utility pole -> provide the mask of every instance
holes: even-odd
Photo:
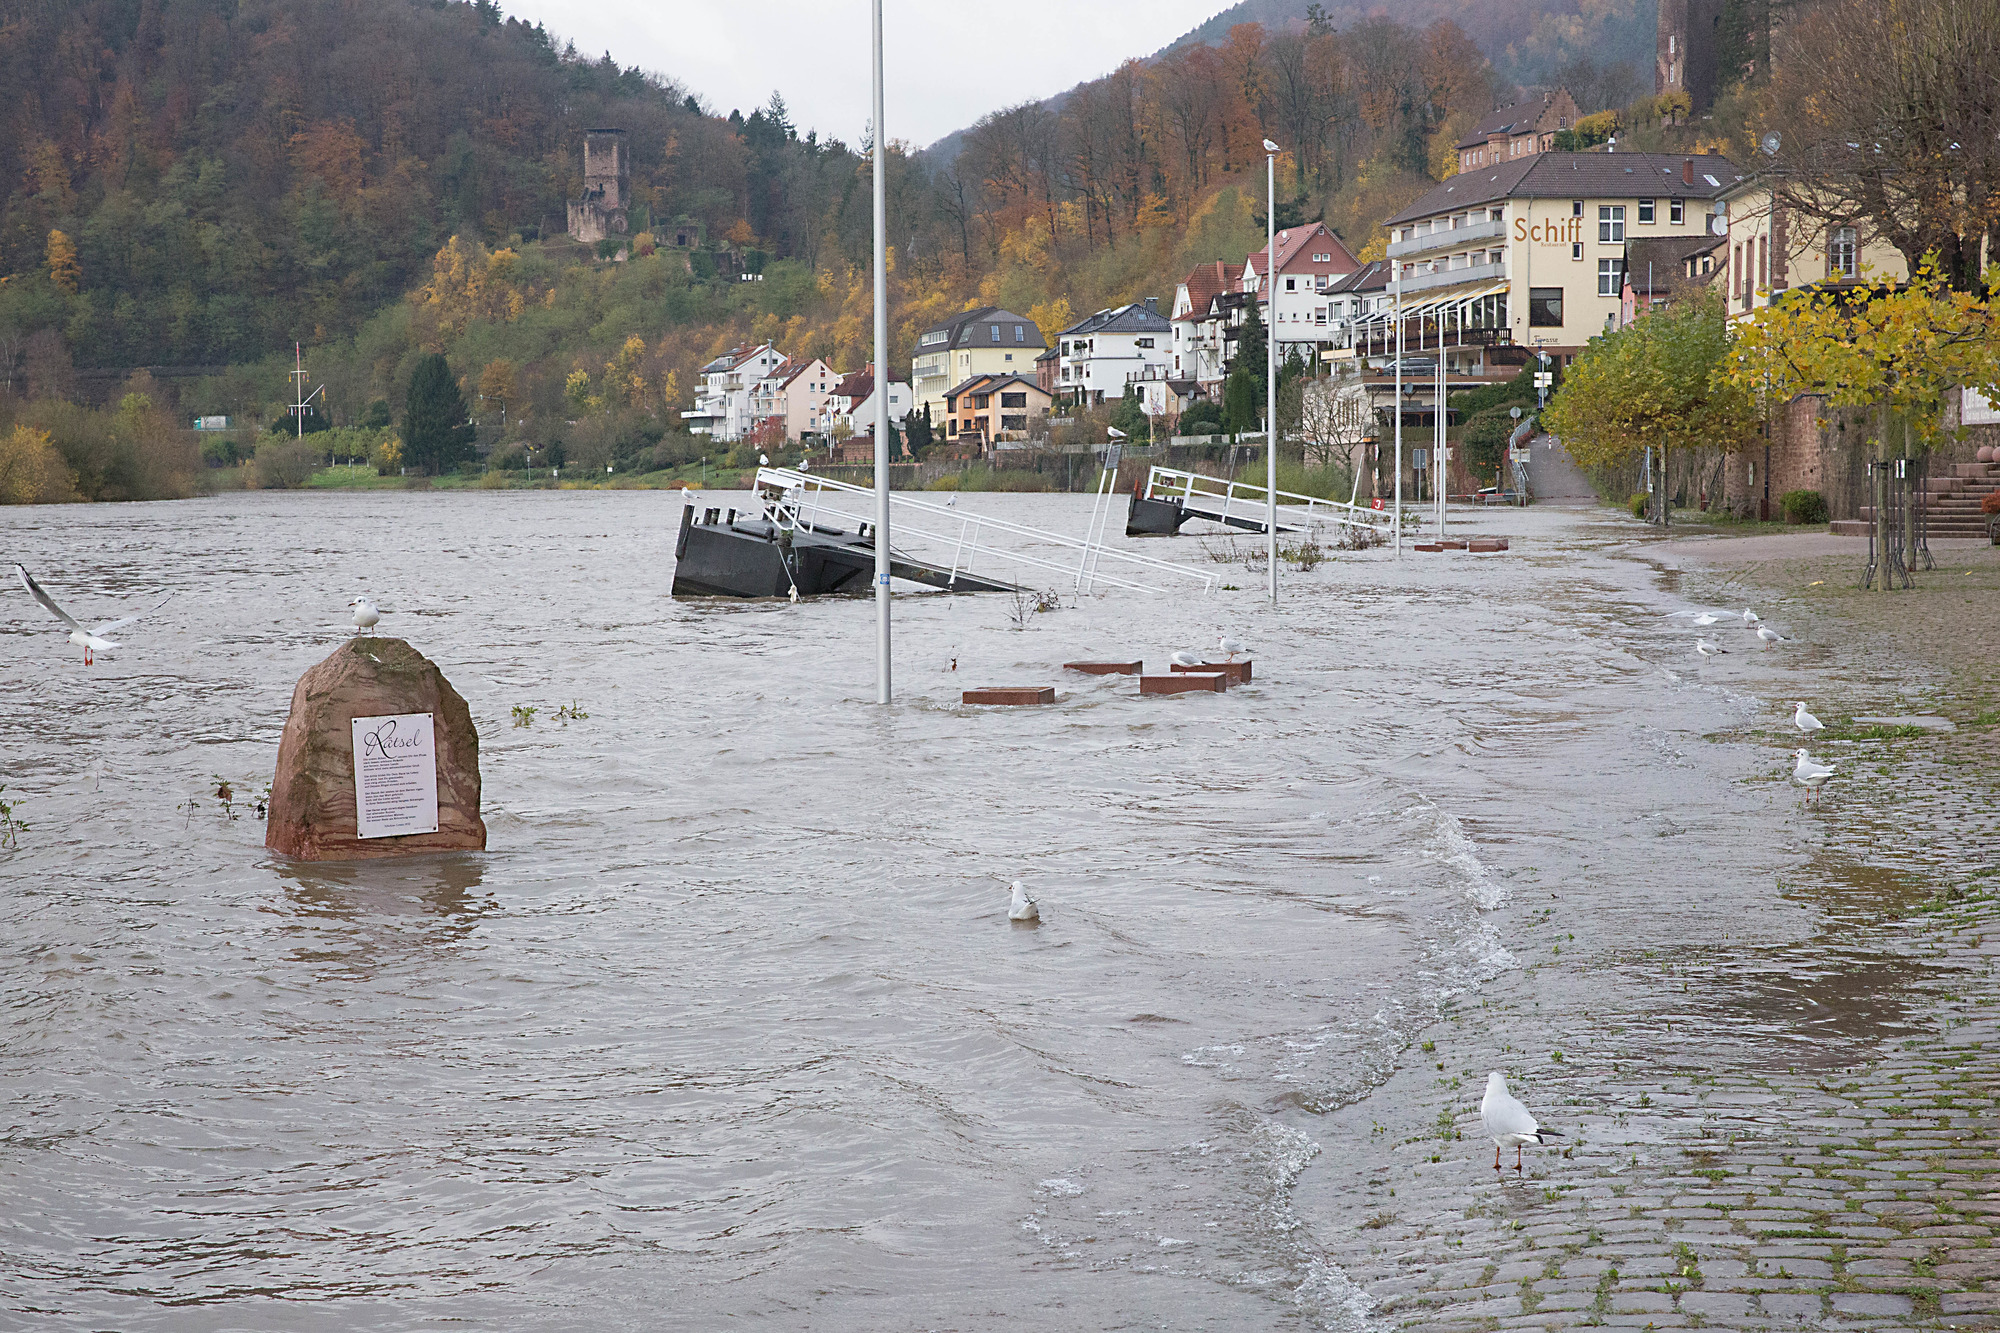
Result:
[[[876,410],[875,457],[876,516],[873,535],[875,556],[877,627],[877,704],[892,702],[889,476],[888,351],[886,272],[886,149],[884,113],[883,0],[873,0],[873,98],[872,145],[874,349]]]
[[[1275,268],[1275,157],[1280,147],[1266,138],[1263,145],[1267,153],[1267,234],[1266,269],[1262,279],[1270,294],[1266,305],[1270,317],[1266,320],[1267,348],[1267,558],[1270,598],[1274,606],[1278,599],[1277,552],[1277,473],[1276,456],[1279,436],[1277,414],[1277,288]]]

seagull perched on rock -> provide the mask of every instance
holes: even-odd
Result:
[[[1706,639],[1698,638],[1695,644],[1695,651],[1705,660],[1711,659],[1715,655],[1728,652]]]
[[[1015,880],[1011,886],[1011,898],[1008,916],[1011,921],[1033,923],[1039,923],[1039,911],[1036,901],[1027,894],[1021,881]]]
[[[1500,1153],[1506,1145],[1517,1148],[1517,1172],[1522,1170],[1521,1149],[1526,1144],[1545,1144],[1549,1139],[1564,1137],[1559,1132],[1543,1129],[1525,1106],[1508,1092],[1505,1079],[1499,1071],[1492,1071],[1480,1109],[1483,1126],[1496,1145],[1495,1171],[1501,1170]]]
[[[350,601],[349,605],[357,630],[371,629],[378,624],[382,613],[393,613],[393,608],[380,605],[365,597],[356,597]]]
[[[1808,711],[1804,701],[1796,701],[1796,709],[1793,719],[1795,726],[1802,732],[1809,734],[1823,730],[1823,725],[1819,719]]]
[[[1786,641],[1778,633],[1767,626],[1759,625],[1756,631],[1756,636],[1762,641],[1766,651],[1772,644]]]
[[[1228,659],[1233,662],[1237,656],[1248,651],[1247,646],[1234,638],[1224,635],[1219,637],[1216,646],[1218,650],[1228,655]]]
[[[1818,791],[1834,774],[1834,766],[1820,764],[1812,759],[1806,749],[1795,750],[1796,764],[1792,775],[1795,781],[1806,787],[1809,801],[1813,799]]]
[[[21,582],[34,599],[71,630],[67,641],[83,648],[85,666],[93,665],[95,654],[117,650],[121,645],[107,636],[157,610],[171,599],[172,593],[148,610],[135,615],[108,622],[86,629],[55,602],[28,573],[18,562],[14,567]]]

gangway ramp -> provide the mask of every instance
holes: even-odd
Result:
[[[1270,493],[1265,486],[1156,466],[1150,468],[1143,492],[1134,491],[1128,513],[1127,535],[1175,535],[1184,523],[1197,518],[1256,533],[1267,532]],[[1326,523],[1381,530],[1391,521],[1387,513],[1352,504],[1281,490],[1276,491],[1279,510],[1277,528],[1280,533],[1296,533]]]
[[[760,467],[755,483],[764,508],[762,518],[717,521],[713,510],[697,524],[691,504],[684,513],[678,554],[687,576],[677,566],[675,591],[700,595],[778,596],[861,590],[873,575],[862,576],[863,553],[872,572],[875,492],[869,488],[793,468]],[[1081,592],[1100,584],[1128,590],[1159,593],[1190,589],[1211,592],[1220,580],[1215,573],[1107,546],[1093,524],[1082,539],[902,493],[891,493],[891,573],[936,588],[953,591],[1011,590],[1040,573],[1071,579]]]

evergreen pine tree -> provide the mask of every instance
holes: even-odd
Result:
[[[403,430],[404,458],[408,464],[421,469],[427,475],[444,472],[473,455],[472,445],[477,432],[469,422],[466,404],[443,354],[430,354],[420,359],[412,374],[407,396]]]
[[[1237,369],[1246,369],[1254,379],[1255,398],[1261,403],[1266,389],[1267,333],[1257,302],[1252,302],[1248,307],[1247,316],[1238,343],[1236,355],[1232,363],[1232,373]]]

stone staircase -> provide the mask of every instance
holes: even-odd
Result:
[[[1929,538],[1984,538],[1987,534],[1985,518],[1980,509],[1984,498],[2000,488],[2000,464],[1974,463],[1948,464],[1949,475],[1928,477],[1926,484],[1929,495],[1928,534]],[[1858,519],[1835,522],[1831,529],[1835,534],[1866,535],[1873,518],[1873,506],[1862,506]]]

